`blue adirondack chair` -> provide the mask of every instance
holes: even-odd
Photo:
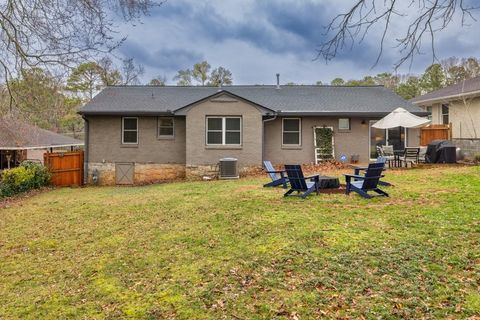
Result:
[[[316,175],[305,177],[303,173],[302,169],[300,165],[285,165],[285,170],[287,174],[289,185],[290,183],[290,188],[284,195],[285,197],[288,196],[295,191],[304,199],[311,193],[315,191],[318,195],[320,192],[320,188],[319,175]]]
[[[347,196],[352,191],[357,193],[361,196],[368,199],[374,197],[367,192],[373,191],[382,196],[389,196],[386,192],[378,188],[380,177],[381,179],[385,163],[371,163],[367,168],[364,175],[351,175],[347,174],[345,175],[346,181],[346,192]]]
[[[287,188],[287,183],[288,179],[285,176],[285,171],[283,170],[275,170],[271,162],[269,161],[263,161],[264,167],[265,172],[269,175],[272,180],[272,181],[266,184],[264,184],[264,187],[273,187],[281,185],[284,187],[282,188]]]
[[[361,171],[364,171],[368,169],[368,167],[361,167],[357,166],[355,167],[354,168],[354,175],[361,175]],[[380,156],[376,159],[375,163],[382,163],[385,165],[387,161],[388,160],[384,157]],[[391,183],[384,181],[380,180],[378,184],[382,186],[391,186]],[[383,175],[382,176],[383,178]]]

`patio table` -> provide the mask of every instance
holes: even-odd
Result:
[[[404,161],[401,157],[405,156],[407,150],[420,150],[420,148],[418,147],[406,147],[402,150],[394,150],[394,157],[393,166],[396,167],[402,167],[402,165]],[[418,163],[418,158],[417,161]]]

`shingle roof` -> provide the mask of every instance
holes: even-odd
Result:
[[[324,114],[347,113],[364,114],[387,114],[400,106],[414,113],[423,114],[422,110],[389,90],[381,86],[361,86],[357,87],[337,86],[283,86],[279,89],[274,86],[226,86],[221,88],[215,87],[202,87],[192,86],[188,87],[174,86],[157,87],[151,86],[120,86],[105,88],[80,110],[80,114],[158,114],[172,112],[215,94],[221,92],[231,93],[268,109],[284,113],[309,114],[319,113]]]
[[[480,96],[480,77],[476,77],[471,79],[465,80],[458,83],[426,94],[421,96],[416,97],[410,100],[412,102],[415,104],[420,104],[423,102],[428,102],[435,101],[452,99],[460,97],[463,95],[468,95],[477,92]]]
[[[0,119],[0,149],[7,150],[23,149],[42,148],[46,148],[62,146],[69,146],[84,145],[83,141],[78,140],[36,127],[14,119]]]

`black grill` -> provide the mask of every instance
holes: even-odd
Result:
[[[456,163],[456,146],[451,143],[450,141],[446,140],[434,140],[428,145],[426,153],[425,159],[427,163]]]

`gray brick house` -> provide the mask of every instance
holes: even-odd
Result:
[[[275,164],[292,163],[308,164],[327,159],[350,159],[354,154],[364,163],[375,157],[375,145],[392,144],[397,148],[419,145],[419,130],[399,128],[384,130],[373,129],[370,125],[398,107],[402,107],[417,115],[425,117],[428,113],[381,86],[350,87],[336,86],[273,86],[186,87],[174,86],[159,87],[145,86],[129,86],[107,87],[79,111],[85,120],[86,147],[85,164],[90,181],[93,172],[98,173],[100,184],[125,183],[138,183],[201,175],[214,169],[221,157],[236,157],[242,170],[260,166],[265,158]],[[130,179],[123,180],[124,175],[131,175]]]

